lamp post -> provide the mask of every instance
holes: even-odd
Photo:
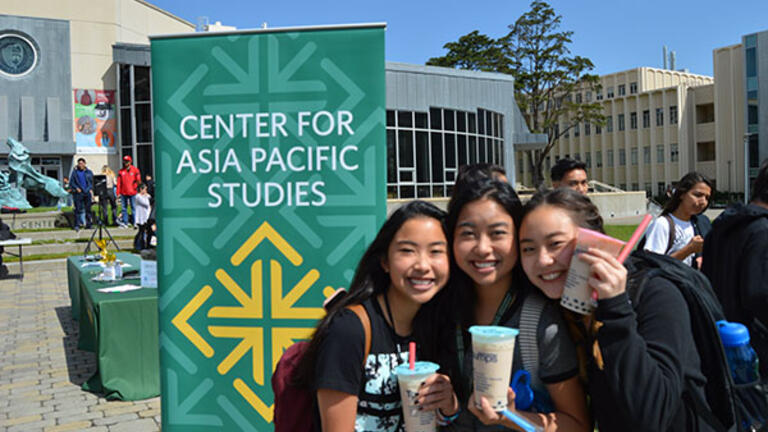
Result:
[[[749,138],[754,134],[752,133],[748,132],[744,134],[744,172],[745,170],[744,179],[744,203],[747,204],[749,203],[749,191],[750,187],[749,180],[749,173],[750,169],[749,164]]]

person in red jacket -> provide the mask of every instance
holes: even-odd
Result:
[[[117,181],[117,194],[121,201],[122,207],[122,218],[120,225],[124,227],[128,225],[128,213],[127,208],[129,204],[131,208],[130,225],[135,228],[135,196],[138,191],[138,187],[141,182],[141,175],[139,169],[132,165],[132,157],[127,155],[123,157],[123,168],[119,171]]]

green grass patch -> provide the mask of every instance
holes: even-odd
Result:
[[[75,238],[65,239],[52,239],[34,240],[31,245],[54,244],[79,243],[86,243],[90,240],[90,236],[88,237]],[[113,239],[118,240],[132,240],[135,236],[124,236],[112,236]],[[109,239],[105,235],[104,239]]]
[[[33,213],[54,212],[59,211],[57,207],[35,207],[37,208],[26,209],[26,213]],[[71,206],[65,206],[61,208],[62,213],[63,212],[68,211],[73,211],[73,207]]]
[[[82,255],[82,251],[78,252],[68,252],[62,253],[44,254],[24,255],[24,261],[27,262],[40,260],[44,260],[66,258],[71,256]],[[18,262],[18,258],[14,256],[3,257],[3,262],[6,263],[14,262]]]
[[[29,262],[42,260],[46,260],[67,258],[71,256],[83,255],[83,250],[78,252],[68,252],[60,253],[42,254],[24,255],[24,262]],[[17,257],[9,255],[5,255],[3,258],[3,263],[10,263],[19,261]],[[138,253],[138,251],[131,249],[121,249],[120,252]],[[94,246],[89,253],[93,254],[98,252],[98,248]],[[112,252],[117,252],[112,248],[108,248]]]
[[[623,241],[627,242],[635,230],[638,225],[605,225],[604,228],[607,234],[612,237],[619,239]]]
[[[72,228],[62,227],[59,227],[55,228],[42,228],[22,229],[18,229],[12,230],[15,234],[22,233],[46,232],[57,231],[72,231]]]

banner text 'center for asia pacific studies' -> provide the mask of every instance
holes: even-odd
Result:
[[[283,351],[294,342],[310,337],[317,320],[323,316],[322,301],[337,288],[348,286],[360,255],[373,238],[386,213],[385,180],[386,176],[384,24],[266,30],[219,34],[197,34],[153,37],[151,42],[155,156],[157,188],[160,341],[163,431],[272,430],[273,400],[270,376]]]

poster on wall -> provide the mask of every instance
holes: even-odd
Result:
[[[114,154],[116,146],[116,134],[117,128],[115,114],[115,90],[74,89],[74,105],[75,111],[74,122],[76,141],[76,153],[81,154]]]
[[[359,259],[386,215],[386,162],[384,24],[371,25],[246,31],[240,33],[161,36],[151,38],[158,235],[158,268],[162,426],[163,431],[268,431],[273,429],[274,399],[270,383],[272,373],[285,348],[311,336],[318,319],[324,316],[323,301],[339,287],[348,287]]]

